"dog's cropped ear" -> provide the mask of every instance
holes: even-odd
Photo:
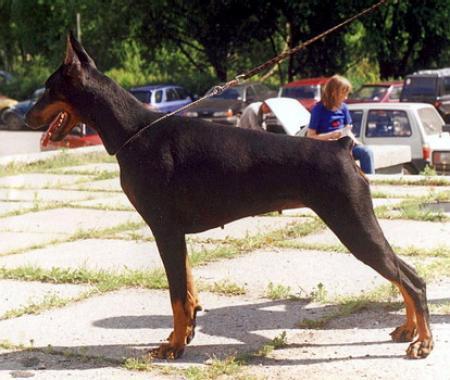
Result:
[[[72,51],[77,57],[80,62],[80,63],[89,65],[95,68],[96,68],[95,61],[91,58],[83,47],[75,37],[72,31],[68,34],[67,41],[67,47],[69,50],[69,46]]]
[[[95,63],[89,56],[81,45],[75,38],[72,32],[67,36],[67,40],[66,55],[64,61],[64,73],[80,82],[84,82],[84,77],[83,66],[87,65],[95,68]]]

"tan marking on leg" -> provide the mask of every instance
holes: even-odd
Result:
[[[404,288],[404,287],[399,284],[394,282],[394,283],[399,289],[403,297],[406,310],[406,319],[405,323],[394,330],[391,334],[392,339],[396,342],[409,342],[413,340],[416,334],[417,330],[417,322],[414,303],[412,299]]]

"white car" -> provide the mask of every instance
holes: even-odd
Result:
[[[427,164],[431,166],[440,174],[450,174],[450,139],[449,126],[445,125],[443,119],[432,105],[423,103],[360,103],[348,105],[353,122],[353,132],[364,145],[410,145],[412,161],[405,168],[411,173],[417,173],[423,170]]]

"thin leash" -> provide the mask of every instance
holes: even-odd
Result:
[[[215,85],[212,90],[202,97],[172,112],[165,114],[144,127],[133,135],[121,145],[113,155],[116,155],[126,146],[137,138],[146,130],[152,126],[174,115],[184,111],[201,102],[206,99],[220,94],[227,89],[233,87],[254,76],[264,70],[280,62],[302,50],[308,46],[348,24],[365,15],[372,12],[388,1],[389,0],[380,0],[379,2],[364,10],[347,19],[341,23],[329,29],[299,45],[282,53],[266,62],[250,70],[243,74],[238,75],[233,79],[227,82],[223,85]]]

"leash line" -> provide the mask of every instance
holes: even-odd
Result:
[[[233,79],[227,82],[223,85],[216,85],[209,93],[198,99],[176,110],[166,114],[153,121],[138,131],[123,143],[113,155],[116,155],[127,145],[133,141],[138,137],[146,130],[152,126],[172,116],[188,109],[206,99],[220,94],[228,88],[233,87],[250,78],[262,71],[284,60],[288,57],[295,54],[320,39],[332,33],[338,29],[375,10],[388,1],[389,0],[380,0],[379,2],[352,16],[341,23],[327,30],[299,45],[282,53],[266,62],[250,70],[243,74],[238,75]]]

